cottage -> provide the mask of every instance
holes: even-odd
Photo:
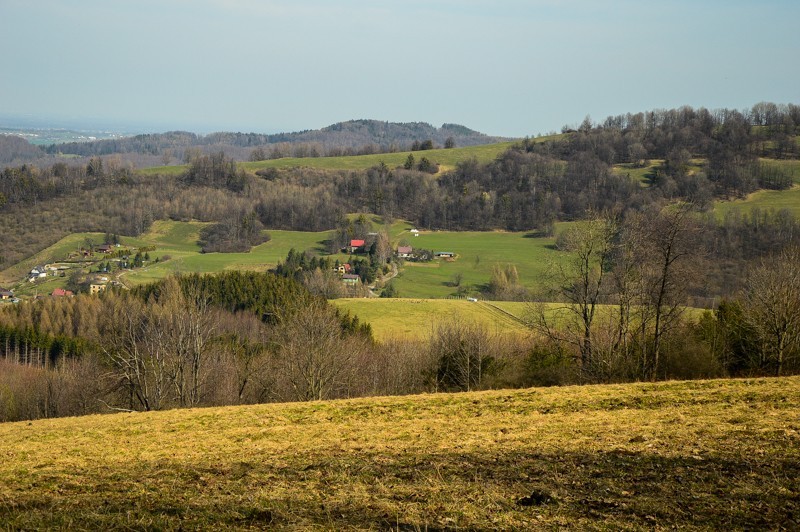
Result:
[[[51,294],[52,297],[69,297],[74,295],[72,291],[63,289],[61,288],[55,288]]]
[[[357,284],[361,280],[360,279],[359,275],[353,274],[344,274],[342,277],[342,281],[346,284],[353,285]]]
[[[107,285],[103,284],[90,284],[90,294],[92,294],[93,295],[105,290]]]
[[[9,290],[0,288],[0,300],[8,300],[13,298],[13,292]]]
[[[413,252],[413,248],[410,246],[399,246],[397,249],[397,254],[398,258],[408,258],[412,256]]]
[[[336,268],[334,269],[338,274],[342,275],[350,273],[351,269],[351,265],[348,263],[343,263],[345,264],[341,264]]]
[[[104,244],[97,247],[97,251],[103,253],[110,253],[113,249],[111,245],[107,244]]]
[[[347,248],[349,253],[356,253],[363,250],[365,244],[365,240],[359,239],[353,239]]]

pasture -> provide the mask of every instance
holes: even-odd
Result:
[[[506,302],[501,305],[492,302],[438,299],[416,299],[347,298],[331,300],[334,305],[359,317],[360,321],[371,324],[375,339],[384,342],[396,339],[409,339],[420,340],[428,338],[440,323],[453,320],[468,323],[478,323],[484,326],[488,333],[500,335],[527,334],[528,330],[521,319],[527,311],[527,303]]]
[[[800,377],[789,378],[650,383],[479,392],[115,414],[1,424],[0,438],[0,526],[10,529],[303,529],[326,530],[526,529],[615,530],[689,529],[716,530],[787,530],[800,528]]]

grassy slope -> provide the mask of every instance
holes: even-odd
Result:
[[[462,272],[464,283],[478,285],[489,283],[493,264],[517,263],[521,282],[527,286],[536,286],[540,275],[558,255],[552,248],[553,240],[549,238],[527,238],[525,233],[431,232],[415,238],[408,231],[412,225],[401,221],[386,228],[394,240],[406,239],[415,246],[439,250],[446,248],[460,254],[455,262],[438,261],[422,264],[407,263],[396,283],[404,297],[446,297],[454,293],[456,289],[448,285],[455,273]],[[215,272],[232,269],[249,270],[266,270],[284,259],[290,248],[325,253],[324,243],[331,235],[330,231],[308,232],[270,230],[271,241],[253,248],[249,253],[221,253],[201,254],[197,241],[200,231],[205,224],[200,222],[156,221],[149,232],[137,238],[122,237],[123,243],[132,246],[156,246],[156,251],[150,254],[152,259],[170,257],[169,260],[149,264],[144,268],[124,273],[122,279],[126,284],[133,285],[162,278],[174,272]],[[2,272],[2,278],[9,284],[13,281],[19,282],[32,265],[65,258],[68,253],[77,249],[88,236],[98,242],[104,238],[102,234],[82,233],[69,236],[23,263]],[[54,280],[41,288],[38,293],[49,292],[64,280]],[[348,255],[335,255],[342,261],[348,260]],[[376,216],[373,220],[377,227],[380,221]],[[34,289],[25,283],[26,290]]]
[[[186,410],[144,414],[119,414],[0,425],[0,524],[9,529],[68,528],[180,528],[405,529],[566,529],[651,530],[655,528],[706,529],[796,529],[800,524],[800,378],[793,378],[573,387]],[[529,507],[517,503],[533,492],[546,496]]]
[[[724,201],[716,202],[714,206],[714,213],[720,218],[724,217],[727,213],[737,210],[744,212],[748,212],[754,208],[758,208],[762,210],[773,209],[779,210],[785,209],[793,213],[795,217],[800,217],[800,186],[796,185],[790,189],[781,191],[769,190],[761,190],[748,195],[747,198],[728,201]]]
[[[475,158],[481,162],[490,162],[514,144],[514,141],[494,144],[447,149],[441,149],[411,152],[400,152],[357,156],[302,158],[285,158],[253,162],[240,163],[240,167],[252,172],[268,168],[285,168],[304,167],[334,170],[347,170],[368,169],[383,162],[391,168],[400,167],[405,163],[409,153],[413,153],[417,163],[423,157],[427,157],[431,162],[441,164],[440,171],[444,171],[455,167],[458,162]],[[139,170],[144,174],[158,174],[177,175],[186,170],[186,165],[156,167]],[[542,142],[550,137],[540,137]]]
[[[457,273],[463,275],[462,284],[476,287],[489,283],[494,265],[514,264],[518,269],[520,284],[534,288],[538,286],[551,264],[562,257],[554,248],[555,238],[531,238],[531,233],[487,232],[423,232],[417,237],[402,235],[413,247],[438,251],[449,251],[457,253],[457,259],[452,262],[438,260],[428,263],[416,263],[406,262],[400,276],[395,281],[401,297],[419,298],[432,297],[448,297],[458,290],[451,285]],[[559,229],[566,224],[558,224]]]
[[[786,160],[762,159],[767,165],[779,167],[792,177],[795,184],[792,188],[784,191],[760,190],[749,195],[745,198],[727,201],[717,201],[714,205],[714,212],[718,217],[722,217],[727,213],[734,210],[749,211],[754,208],[767,209],[786,209],[792,212],[795,217],[800,217],[800,160]]]

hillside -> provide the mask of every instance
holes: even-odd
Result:
[[[371,151],[387,151],[391,148],[408,150],[414,142],[420,143],[429,139],[437,146],[443,146],[449,138],[457,146],[468,146],[495,143],[509,139],[502,137],[490,136],[456,124],[444,124],[438,128],[424,122],[396,123],[373,120],[352,120],[334,124],[320,129],[270,134],[231,132],[219,132],[202,135],[181,131],[137,135],[124,138],[54,144],[45,148],[45,152],[52,155],[62,153],[86,157],[130,153],[155,156],[161,155],[168,151],[170,155],[181,159],[187,147],[229,151],[244,154],[259,146],[268,153],[278,145],[282,149],[295,145],[307,145],[303,149],[306,156],[331,154],[331,150],[339,150],[340,155],[350,151],[357,151],[369,146]],[[235,151],[236,147],[248,151]]]
[[[11,529],[207,528],[376,529],[414,530],[437,529],[794,529],[800,526],[800,463],[799,378],[706,381],[554,388],[168,411],[158,413],[105,415],[0,425],[0,524]]]
[[[491,232],[421,232],[412,242],[413,246],[434,249],[450,249],[459,254],[455,261],[434,260],[426,263],[406,262],[395,282],[402,297],[423,298],[440,298],[455,295],[457,288],[451,284],[455,276],[461,275],[461,283],[475,293],[490,281],[493,267],[498,264],[515,263],[520,271],[520,282],[531,289],[538,288],[548,267],[562,258],[553,248],[554,238],[533,236],[529,233]],[[137,237],[122,237],[125,246],[151,248],[152,260],[142,268],[115,273],[125,285],[131,286],[163,278],[175,272],[213,273],[228,270],[266,271],[285,259],[290,249],[309,252],[345,262],[351,258],[345,254],[328,255],[325,244],[332,236],[332,231],[312,232],[269,230],[270,240],[243,253],[202,253],[198,241],[200,230],[208,224],[198,222],[156,221],[149,231]],[[25,282],[26,274],[36,265],[65,261],[90,239],[99,244],[104,237],[103,233],[75,233],[65,237],[46,249],[23,261],[0,271],[0,285],[16,289],[17,293],[23,296],[46,293],[65,286],[68,277],[55,277],[35,283]],[[398,221],[386,227],[395,242],[412,237],[408,230],[412,227],[408,222]],[[101,253],[71,266],[97,269],[98,263],[107,260]],[[372,217],[376,227],[384,227],[378,217]]]
[[[365,170],[384,163],[391,168],[402,167],[411,153],[418,159],[425,157],[438,166],[440,172],[452,170],[458,163],[474,159],[482,163],[489,163],[513,146],[513,141],[460,147],[449,149],[435,149],[416,152],[404,151],[358,155],[348,155],[329,157],[287,157],[238,163],[238,167],[253,173],[263,170],[274,169],[310,168],[324,170]],[[172,165],[168,166],[156,166],[140,169],[139,173],[146,175],[156,175],[160,174],[179,175],[187,170],[188,165]],[[541,137],[542,141],[553,137]]]

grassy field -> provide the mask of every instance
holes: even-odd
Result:
[[[516,143],[514,142],[504,142],[492,144],[446,149],[440,149],[410,152],[399,152],[356,156],[301,158],[285,158],[252,162],[239,163],[240,167],[250,172],[268,168],[286,168],[305,167],[332,170],[361,170],[370,168],[383,162],[391,168],[400,167],[405,163],[409,153],[413,153],[417,163],[423,157],[427,157],[431,162],[440,164],[440,171],[446,171],[454,168],[458,162],[464,161],[474,158],[481,162],[490,162]],[[146,168],[139,171],[146,175],[160,174],[177,175],[188,169],[185,165]],[[540,137],[535,140],[544,141],[552,137]]]
[[[714,530],[797,530],[800,523],[800,377],[776,379],[727,380],[555,388],[267,405],[97,416],[0,424],[0,526],[9,529],[182,529],[445,530],[506,529],[627,530],[681,529]]]
[[[555,238],[535,237],[530,233],[492,232],[456,232],[438,231],[421,233],[418,237],[405,237],[413,247],[438,251],[449,251],[457,254],[455,261],[437,260],[427,263],[406,262],[395,283],[401,297],[416,298],[447,297],[455,294],[458,289],[453,285],[457,274],[462,275],[461,284],[473,288],[472,292],[489,282],[495,265],[515,264],[517,268],[521,285],[531,288],[538,287],[549,268],[564,257],[555,248]],[[567,224],[557,224],[557,231],[563,229]]]
[[[720,218],[724,217],[727,213],[736,210],[744,212],[748,212],[754,208],[759,208],[763,210],[772,209],[778,210],[785,209],[793,213],[795,217],[800,217],[800,185],[795,185],[787,190],[780,191],[772,190],[761,190],[748,195],[747,198],[728,201],[717,201],[714,205],[714,213]]]
[[[487,302],[471,302],[466,300],[424,299],[339,299],[330,301],[336,306],[358,316],[361,321],[371,324],[375,338],[380,341],[387,341],[398,338],[409,339],[427,339],[439,323],[453,319],[484,324],[490,334],[526,334],[528,330],[520,319],[526,312],[527,303],[512,303],[506,302],[501,305]]]

